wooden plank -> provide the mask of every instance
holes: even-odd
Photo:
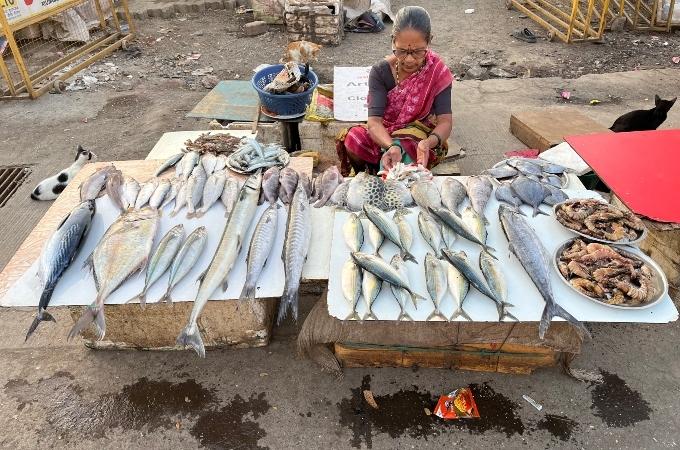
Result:
[[[512,114],[510,120],[510,129],[513,135],[530,148],[535,148],[542,152],[564,141],[564,136],[611,132],[607,128],[574,109],[568,108],[546,108],[544,109],[518,112]]]
[[[394,347],[363,345],[359,346],[350,344],[336,343],[334,347],[335,355],[344,367],[405,367],[450,368],[477,371],[522,374],[529,374],[536,368],[556,366],[560,359],[561,353],[544,347],[536,347],[514,344],[504,344],[500,352],[501,344],[469,344],[453,346],[449,348],[422,348]]]

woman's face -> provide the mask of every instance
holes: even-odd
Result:
[[[425,36],[419,31],[410,28],[403,30],[396,34],[393,40],[393,51],[399,62],[399,67],[407,73],[411,73],[415,72],[420,68],[424,61],[428,47],[428,43]]]

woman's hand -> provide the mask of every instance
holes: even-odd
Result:
[[[428,136],[428,138],[421,140],[418,145],[417,150],[417,164],[419,164],[426,168],[429,161],[430,153],[431,149],[437,144],[432,142],[432,138]]]
[[[401,149],[397,146],[392,145],[384,154],[381,159],[382,166],[384,170],[390,170],[395,165],[399,162],[401,162],[402,157],[401,153]]]

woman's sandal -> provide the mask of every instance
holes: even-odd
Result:
[[[527,28],[522,29],[524,30],[516,30],[511,33],[511,36],[519,40],[526,41],[524,42],[531,43],[535,43],[536,41],[536,36]]]

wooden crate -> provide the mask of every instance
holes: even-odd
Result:
[[[544,109],[512,113],[510,121],[510,130],[514,136],[530,148],[536,149],[542,152],[564,141],[564,136],[611,132],[608,128],[598,123],[576,110],[568,108],[544,108]]]
[[[544,347],[513,344],[465,344],[442,348],[430,348],[398,347],[362,344],[358,345],[347,343],[335,343],[334,348],[336,357],[343,367],[413,367],[458,369],[478,371],[520,374],[530,374],[534,369],[557,366],[564,354]]]
[[[344,37],[343,8],[342,0],[327,1],[321,0],[286,0],[284,16],[286,25],[286,30],[289,41],[305,40],[324,45],[339,45]]]

